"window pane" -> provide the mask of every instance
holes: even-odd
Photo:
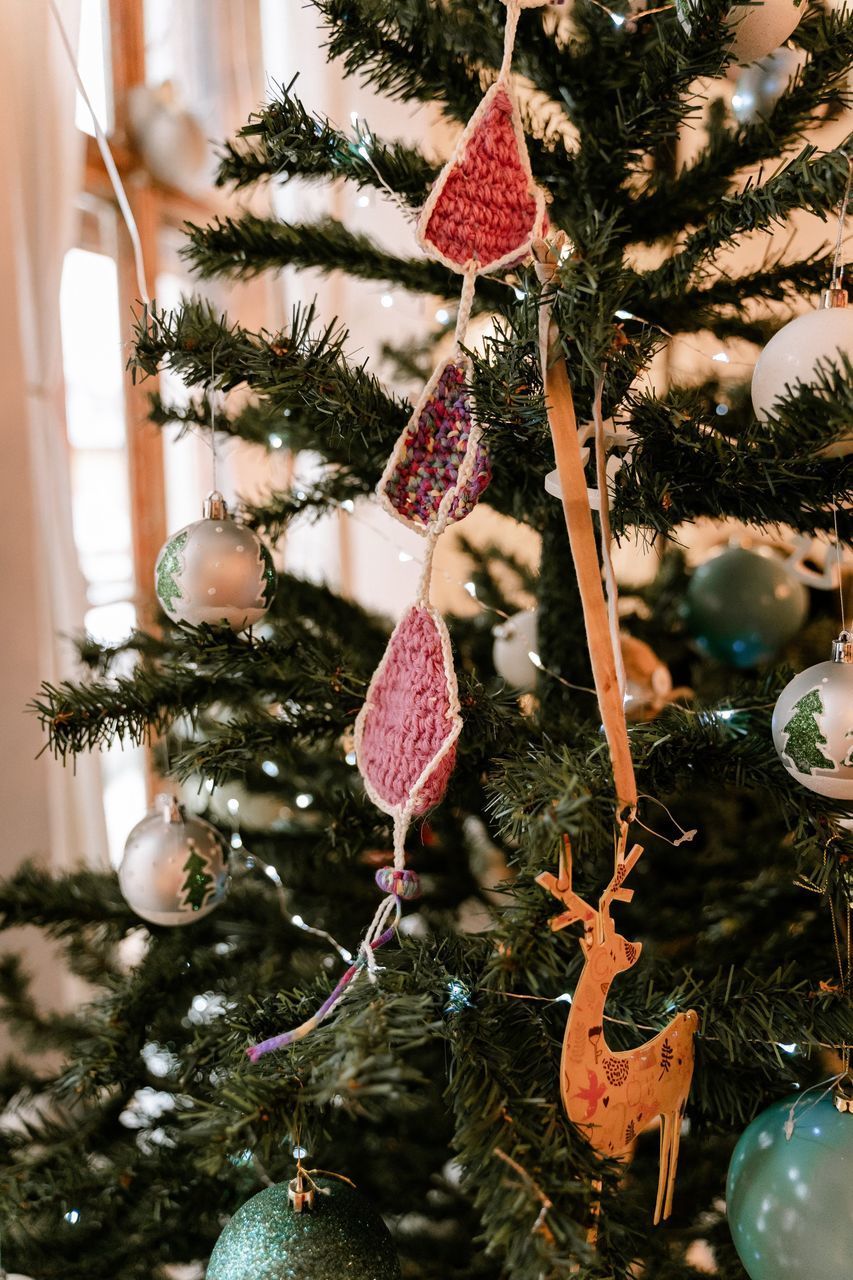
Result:
[[[171,84],[177,103],[189,109],[202,126],[207,137],[220,138],[228,135],[241,125],[263,96],[263,82],[258,73],[261,66],[259,14],[257,0],[183,0],[179,5],[173,0],[144,0],[146,81],[151,87]]]
[[[123,386],[125,356],[121,340],[117,265],[112,255],[91,249],[74,248],[67,253],[64,264],[60,300],[67,428],[70,453],[74,537],[87,588],[86,630],[102,642],[119,642],[134,628],[136,616]],[[129,828],[145,809],[145,754],[143,749],[114,747],[101,753],[103,800],[111,860],[118,865]],[[89,239],[97,244],[103,231],[109,244],[109,218],[104,208],[89,211]]]
[[[113,107],[111,87],[108,0],[81,0],[80,29],[78,49],[78,70],[100,125],[109,134],[113,129]],[[79,91],[76,99],[75,122],[79,129],[93,136],[95,132],[89,111]]]
[[[64,264],[60,299],[68,440],[71,447],[72,503],[75,539],[91,605],[97,607],[100,624],[119,615],[105,614],[100,606],[133,600],[134,592],[130,511],[123,388],[123,356],[120,325],[117,269],[114,260],[105,254],[75,247],[67,253]],[[125,625],[120,633],[99,631],[97,638],[113,642],[128,633]]]

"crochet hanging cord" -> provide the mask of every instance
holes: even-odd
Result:
[[[415,602],[396,625],[355,724],[356,759],[368,794],[379,809],[394,818],[393,865],[377,872],[377,885],[386,893],[361,943],[357,958],[319,1010],[300,1026],[249,1049],[252,1060],[306,1036],[330,1014],[362,971],[376,981],[375,953],[395,934],[403,900],[419,893],[417,874],[405,868],[405,841],[410,822],[442,800],[452,774],[462,721],[449,635],[442,617],[428,602],[435,544],[446,526],[469,515],[492,476],[468,386],[472,367],[463,347],[477,276],[522,262],[531,255],[534,237],[545,230],[544,195],[533,180],[519,113],[510,80],[511,57],[520,8],[537,7],[544,0],[508,0],[504,55],[498,78],[473,115],[427,201],[419,221],[418,238],[425,250],[464,277],[452,354],[433,372],[396,444],[376,490],[388,512],[424,536],[427,544],[422,576]]]

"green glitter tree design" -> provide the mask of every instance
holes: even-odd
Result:
[[[843,764],[844,767],[853,767],[853,744],[851,744],[844,759]],[[853,728],[845,734],[845,739],[853,737]]]
[[[276,590],[277,582],[276,571],[269,550],[262,541],[259,545],[263,579],[261,597],[265,606],[269,608]]]
[[[191,839],[187,841],[190,852],[182,870],[187,873],[181,889],[181,905],[197,911],[204,907],[213,888],[213,877],[210,873],[209,862],[199,851],[195,842]]]
[[[836,769],[836,763],[821,752],[820,747],[827,745],[827,739],[822,733],[818,717],[824,713],[824,707],[819,689],[815,688],[798,700],[794,705],[791,716],[783,731],[788,735],[784,752],[798,772],[810,773],[815,769]]]
[[[170,613],[173,611],[174,598],[182,599],[182,593],[177,581],[177,576],[183,568],[182,554],[189,533],[185,530],[180,532],[167,542],[158,560],[156,568],[156,588],[157,594],[165,610]]]

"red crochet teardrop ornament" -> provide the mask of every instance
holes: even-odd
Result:
[[[506,266],[524,256],[541,225],[545,199],[533,179],[516,104],[506,84],[499,80],[487,93],[464,130],[453,156],[438,178],[419,220],[418,238],[425,249],[454,270],[463,272],[473,263],[480,274]]]
[[[358,764],[368,793],[378,808],[391,815],[418,816],[441,801],[455,763],[455,742],[462,728],[455,671],[452,662],[448,632],[440,615],[429,606],[418,604],[408,610],[397,625],[373,678],[355,726],[355,741]]]

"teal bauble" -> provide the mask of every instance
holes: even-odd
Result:
[[[751,1280],[849,1280],[853,1270],[853,1114],[838,1112],[831,1097],[793,1095],[765,1110],[746,1129],[735,1148],[728,1173],[726,1198],[728,1221],[737,1252]],[[789,1140],[785,1127],[795,1103],[793,1130]]]
[[[770,660],[800,629],[808,613],[808,594],[806,588],[789,570],[784,560],[769,548],[757,549],[730,547],[698,567],[691,578],[686,594],[685,611],[687,625],[698,647],[707,655],[736,668],[752,668]]]
[[[392,1238],[379,1213],[353,1188],[337,1179],[315,1178],[318,1193],[311,1208],[297,1213],[290,1201],[287,1183],[266,1188],[243,1205],[225,1227],[212,1253],[205,1280],[400,1280],[401,1272]]]

